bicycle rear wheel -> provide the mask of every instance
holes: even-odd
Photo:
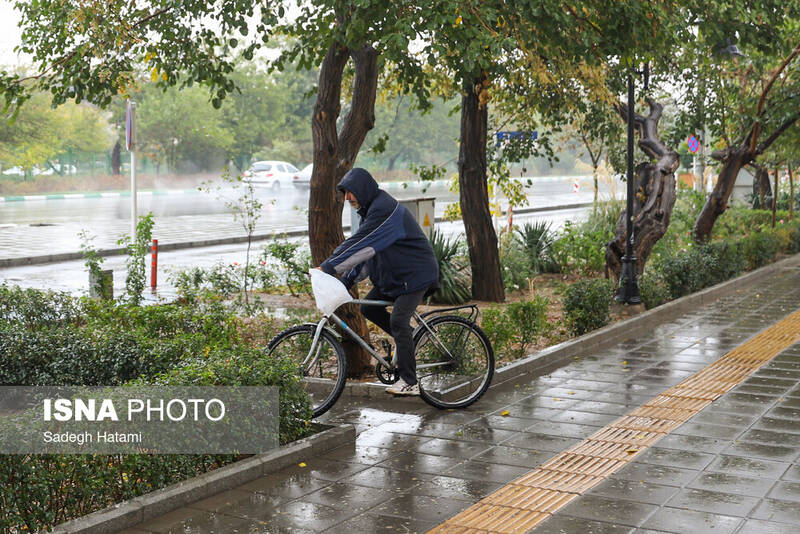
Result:
[[[346,379],[346,360],[344,351],[339,342],[328,331],[323,331],[312,355],[310,351],[317,325],[298,325],[285,330],[276,335],[267,345],[268,356],[280,356],[296,361],[298,374],[302,376],[306,391],[311,399],[314,417],[320,416],[331,408],[343,391]]]
[[[423,324],[415,336],[415,353],[417,364],[417,375],[420,387],[420,395],[426,402],[440,409],[459,408],[468,406],[476,401],[483,395],[490,385],[494,370],[494,355],[491,345],[483,331],[473,322],[458,316],[439,316],[427,322],[430,331]]]

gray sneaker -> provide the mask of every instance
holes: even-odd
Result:
[[[399,379],[398,382],[391,386],[386,389],[386,392],[392,394],[399,396],[419,396],[419,384],[410,385],[406,383],[403,379]]]

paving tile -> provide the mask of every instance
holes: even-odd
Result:
[[[701,451],[714,454],[718,453],[730,445],[730,440],[717,439],[695,436],[675,434],[673,433],[663,438],[658,441],[658,448],[673,449],[684,451]]]
[[[560,452],[582,441],[576,438],[559,437],[553,435],[525,432],[521,432],[511,439],[502,444],[508,446],[529,449],[537,451],[541,451]]]
[[[798,436],[794,434],[778,432],[760,429],[753,429],[742,434],[738,439],[738,441],[742,441],[773,445],[786,445],[798,441]]]
[[[493,445],[486,443],[438,439],[433,439],[416,447],[415,451],[426,454],[431,454],[445,456],[462,459],[469,459],[490,449]]]
[[[506,416],[496,415],[489,415],[472,421],[472,425],[484,426],[497,429],[517,431],[524,431],[538,424],[538,422],[529,418],[523,418],[515,417],[510,415]]]
[[[466,479],[455,476],[438,476],[425,481],[413,489],[414,494],[461,500],[465,500],[469,502],[476,502],[502,487],[506,483],[491,482],[487,481]]]
[[[781,476],[790,465],[786,463],[762,459],[723,454],[717,457],[707,468],[710,471],[721,472],[729,474],[747,476],[766,478],[775,480]]]
[[[786,471],[783,475],[782,478],[787,480],[800,482],[800,465],[792,464]]]
[[[142,530],[163,534],[177,534],[186,532],[199,533],[214,533],[231,532],[235,530],[245,531],[244,527],[251,522],[240,517],[234,517],[191,508],[180,508],[152,520],[144,522],[136,527]]]
[[[371,429],[358,435],[355,442],[356,446],[370,446],[394,449],[394,450],[407,449],[413,449],[422,444],[430,441],[434,438],[403,434],[385,433],[375,429]]]
[[[737,442],[727,447],[723,452],[726,454],[730,454],[762,459],[767,459],[779,461],[792,461],[797,457],[798,453],[797,449],[782,446],[745,442]]]
[[[564,410],[570,408],[579,401],[568,397],[563,398],[559,397],[553,397],[537,395],[519,401],[508,408],[510,410],[517,406],[522,406],[540,408],[545,408],[559,410]]]
[[[361,513],[377,505],[388,501],[399,494],[394,492],[372,487],[359,486],[351,484],[335,483],[330,486],[304,496],[301,500],[305,502],[320,504],[339,510],[343,510]]]
[[[496,446],[475,457],[474,459],[482,462],[509,465],[532,468],[536,467],[540,465],[553,457],[556,453],[549,451],[540,451],[524,448],[504,446]]]
[[[520,405],[521,404],[516,404],[512,405],[505,405],[500,409],[494,411],[489,415],[500,416],[504,412],[509,412],[509,415],[514,417],[546,421],[551,420],[562,413],[562,410],[558,410],[540,407]]]
[[[245,491],[236,489],[226,491],[209,498],[192,503],[188,508],[239,517],[247,517],[249,513],[256,511],[276,510],[281,505],[291,500],[284,497],[264,494],[251,491]]]
[[[677,487],[651,483],[651,482],[625,480],[612,477],[591,489],[589,493],[610,498],[627,500],[642,503],[658,505],[664,504],[674,495],[679,491]]]
[[[493,464],[471,460],[460,464],[442,473],[442,475],[490,482],[503,483],[507,483],[529,472],[530,468],[509,465]]]
[[[634,531],[634,527],[620,525],[612,523],[573,517],[559,513],[546,520],[536,527],[534,533],[539,534],[626,534]]]
[[[779,481],[768,495],[771,498],[788,501],[800,502],[800,482],[795,482]]]
[[[376,514],[406,518],[412,518],[437,524],[442,522],[472,505],[466,501],[412,494],[405,494],[375,508],[371,512]]]
[[[604,414],[608,414],[617,416],[621,416],[638,407],[641,404],[623,404],[595,401],[581,401],[571,408],[576,411]]]
[[[325,487],[331,484],[331,482],[315,478],[308,472],[302,473],[286,474],[282,472],[280,473],[266,476],[252,481],[237,488],[243,491],[253,491],[268,496],[281,502],[285,502],[289,500],[296,499]]]
[[[394,454],[392,457],[376,465],[380,467],[402,471],[432,474],[439,474],[450,468],[451,468],[465,460],[445,456],[425,454],[413,451],[403,451]]]
[[[789,523],[795,526],[787,527],[788,531],[795,532],[797,524],[800,524],[800,507],[797,502],[772,499],[764,499],[752,514],[752,518],[785,523]]]
[[[498,444],[508,440],[519,434],[519,431],[506,430],[476,425],[465,425],[458,428],[449,435],[448,439],[478,442],[490,444]]]
[[[707,424],[730,426],[744,429],[750,426],[755,421],[759,419],[758,415],[728,414],[713,413],[707,408],[702,411],[690,419],[688,423]]]
[[[732,439],[738,436],[742,433],[743,429],[737,426],[726,426],[703,423],[687,422],[674,430],[671,434],[695,436],[710,438]],[[695,421],[693,419],[689,421]]]
[[[322,459],[333,460],[343,462],[348,462],[369,465],[373,465],[381,462],[398,454],[390,449],[377,447],[365,446],[356,446],[355,448],[351,445],[347,445],[333,450],[321,456]]]
[[[736,534],[788,534],[793,531],[794,527],[786,524],[755,519],[747,519]]]
[[[285,504],[273,513],[263,514],[252,514],[250,518],[260,520],[269,524],[275,522],[288,525],[292,527],[301,528],[317,532],[326,530],[357,515],[357,511],[351,510],[338,510],[332,507],[320,504],[298,500]]]
[[[603,427],[615,420],[618,419],[618,415],[594,413],[570,410],[566,410],[550,419],[552,421]]]
[[[337,533],[388,533],[392,534],[401,533],[405,533],[422,534],[435,527],[437,522],[427,522],[416,519],[411,519],[392,516],[378,515],[370,513],[361,515],[332,527],[329,531]]]
[[[414,487],[422,482],[433,477],[418,473],[412,473],[379,467],[372,467],[368,469],[340,480],[341,483],[348,484],[352,484],[393,491],[403,491]]]
[[[685,489],[676,494],[667,504],[672,507],[732,516],[745,517],[759,502],[758,498],[744,495],[696,489]]]
[[[642,481],[650,483],[673,486],[682,486],[688,483],[697,477],[698,471],[687,469],[642,463],[638,461],[634,461],[613,474],[614,479],[623,479],[637,482]]]
[[[656,512],[644,523],[643,527],[659,531],[678,533],[702,533],[713,532],[717,534],[732,534],[742,521],[742,518],[723,515],[669,507],[662,507]]]
[[[533,424],[525,430],[529,433],[557,436],[571,438],[576,438],[582,440],[598,430],[597,426],[584,425],[560,422],[542,421],[538,421],[530,420]]]
[[[576,499],[560,510],[559,514],[567,515],[592,520],[602,517],[604,521],[634,527],[642,525],[659,507],[652,505],[586,494]]]
[[[727,474],[726,473],[704,472],[686,486],[689,488],[713,491],[757,497],[762,497],[766,495],[775,484],[773,479],[758,478]]]
[[[753,425],[755,429],[761,429],[779,432],[785,432],[789,433],[800,434],[800,420],[784,419],[765,416],[762,417]]]
[[[637,461],[652,464],[691,469],[702,469],[708,465],[714,458],[711,454],[688,451],[681,451],[656,447],[652,447],[637,457]]]
[[[794,408],[790,406],[785,406],[779,405],[771,410],[765,415],[772,417],[800,421],[800,408]]]

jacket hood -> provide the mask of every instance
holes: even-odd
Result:
[[[379,192],[378,184],[370,174],[369,172],[362,168],[354,168],[347,172],[340,182],[337,187],[342,193],[346,190],[351,192],[356,198],[361,208],[367,209],[374,199],[378,196]]]

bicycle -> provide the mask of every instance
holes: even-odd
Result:
[[[417,324],[412,335],[421,399],[438,409],[463,408],[476,402],[489,387],[494,371],[494,353],[487,336],[475,322],[478,315],[477,305],[466,305],[431,311],[420,315],[416,310],[413,316]],[[377,377],[383,384],[392,385],[399,379],[396,369],[396,358],[384,359],[376,349],[348,327],[334,312],[315,323],[307,323],[291,327],[277,334],[267,345],[267,356],[278,354],[295,360],[313,405],[313,416],[318,417],[330,409],[342,394],[347,376],[347,360],[341,342],[344,337],[330,325],[336,325],[375,359]],[[355,299],[352,304],[391,306],[392,301]],[[465,309],[472,309],[468,317],[441,314]]]

